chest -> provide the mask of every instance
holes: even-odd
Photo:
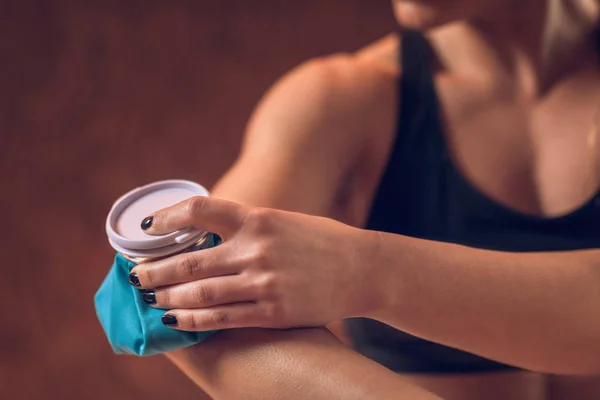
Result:
[[[483,195],[500,204],[523,213],[542,216],[555,216],[567,214],[579,208],[597,192],[600,184],[600,143],[597,118],[600,104],[600,79],[589,79],[566,83],[558,87],[539,101],[533,102],[520,99],[508,90],[496,90],[489,85],[473,83],[452,77],[440,76],[436,82],[445,143],[450,160],[463,178]]]
[[[550,97],[546,103],[526,106],[507,96],[499,96],[476,87],[462,86],[458,89],[455,82],[442,80],[436,83],[438,96],[425,96],[404,102],[391,156],[385,168],[371,207],[367,226],[372,229],[505,251],[571,250],[598,246],[600,242],[599,150],[594,122],[596,107],[590,106],[592,93],[580,96],[584,101],[569,99],[569,90]],[[561,108],[571,108],[572,112],[558,115]]]

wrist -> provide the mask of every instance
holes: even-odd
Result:
[[[392,306],[395,293],[393,282],[393,272],[390,263],[385,260],[389,258],[386,244],[389,239],[387,234],[381,232],[368,230],[360,229],[360,239],[357,252],[358,268],[360,270],[358,286],[360,288],[359,293],[355,300],[358,304],[356,316],[368,318],[378,319],[388,311]]]

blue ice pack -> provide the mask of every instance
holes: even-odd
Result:
[[[109,272],[96,294],[94,299],[97,315],[108,339],[115,353],[120,354],[131,354],[141,356],[148,356],[194,345],[213,335],[217,331],[201,332],[185,332],[166,327],[161,320],[166,311],[154,308],[145,303],[142,298],[142,292],[129,284],[128,280],[130,271],[136,264],[117,254]]]

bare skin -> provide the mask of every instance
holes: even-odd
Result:
[[[478,9],[468,0],[454,10],[474,10],[471,16],[438,15],[428,7],[421,11],[414,3],[399,2],[396,9],[400,19],[413,25],[434,24],[428,35],[443,66],[434,77],[446,123],[445,135],[455,164],[475,188],[496,202],[523,213],[543,217],[557,217],[575,210],[595,193],[600,183],[600,145],[594,125],[600,102],[600,78],[595,51],[587,38],[595,20],[584,6],[576,13],[560,10],[566,1],[530,1],[520,5],[517,13],[506,1],[503,8]],[[550,254],[497,253],[382,234],[376,263],[397,275],[381,276],[381,282],[406,283],[406,288],[371,316],[417,335],[536,371],[523,371],[455,376],[429,376],[405,375],[407,379],[447,399],[589,399],[600,387],[596,379],[582,376],[600,373],[600,347],[597,305],[600,290],[598,250]],[[353,226],[362,227],[386,161],[395,130],[396,102],[395,82],[401,74],[396,61],[399,40],[392,35],[352,55],[337,55],[307,63],[287,76],[267,94],[252,117],[241,157],[214,189],[215,196],[250,206],[267,207],[331,217]],[[230,367],[242,375],[249,368],[261,368],[266,359],[247,368],[230,357],[228,346],[245,346],[245,330],[229,332],[219,346],[210,343],[172,355],[174,361],[212,394],[226,393]],[[428,307],[408,309],[415,280],[421,283],[420,296],[429,300]],[[426,312],[434,308],[444,315],[444,306],[454,311],[452,320],[441,321]],[[435,280],[451,264],[440,259],[450,259],[463,272]],[[147,288],[153,265],[137,269],[141,280]],[[348,357],[349,377],[366,365]],[[308,341],[303,342],[307,355],[324,350]],[[395,267],[409,248],[414,268],[408,260],[401,269]],[[333,345],[324,354],[333,357],[346,351]],[[311,361],[303,360],[296,374],[311,368]],[[542,17],[547,6],[553,10],[550,22]],[[211,351],[213,356],[206,359],[192,355]],[[483,302],[468,302],[467,298],[487,299]],[[532,296],[505,296],[510,292]],[[559,374],[580,374],[577,379]],[[210,371],[197,365],[206,362]],[[263,382],[265,390],[272,375]],[[468,329],[476,322],[479,330]],[[526,19],[519,15],[540,17]],[[207,373],[215,379],[202,378]],[[451,281],[453,286],[439,284]]]
[[[169,358],[214,399],[276,400],[281,399],[381,399],[440,400],[440,398],[413,385],[378,364],[359,355],[340,343],[327,329],[312,329],[283,331],[275,330],[233,330],[220,333],[201,346],[176,351],[168,354]]]

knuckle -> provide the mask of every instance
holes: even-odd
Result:
[[[162,306],[169,306],[171,303],[171,294],[169,289],[162,289],[160,290],[156,290],[155,293],[156,300],[157,304],[158,304]]]
[[[265,298],[270,299],[277,297],[280,286],[279,283],[279,279],[273,274],[269,274],[261,279],[258,284],[258,287],[261,298]]]
[[[193,257],[185,256],[180,258],[177,262],[176,266],[176,270],[181,277],[188,278],[194,278],[199,270],[199,266],[197,262]]]
[[[267,233],[272,231],[273,223],[273,210],[266,208],[253,208],[247,216],[245,220],[245,224],[249,225],[254,231],[261,233]]]
[[[267,264],[269,256],[266,246],[260,245],[259,247],[258,245],[253,255],[253,260],[258,267],[263,267]]]
[[[222,328],[226,327],[229,321],[229,316],[227,312],[223,311],[214,311],[210,313],[209,318],[213,326],[217,328]]]
[[[282,320],[284,313],[281,306],[275,302],[268,302],[263,305],[263,315],[265,320],[272,324],[276,323]]]
[[[156,280],[156,271],[152,268],[138,268],[134,271],[138,274],[138,277],[142,283],[144,287],[153,287]]]
[[[270,266],[274,248],[270,240],[262,240],[256,243],[252,252],[252,260],[256,267],[262,269],[266,269]]]
[[[185,212],[188,218],[192,219],[197,215],[201,213],[206,203],[205,197],[201,196],[196,196],[189,199],[186,204],[185,208]]]
[[[214,299],[214,292],[208,288],[205,284],[197,284],[195,289],[194,292],[195,299],[194,299],[196,303],[201,305],[211,303]]]
[[[190,329],[191,330],[196,330],[200,328],[202,324],[200,315],[190,312],[191,313],[187,313],[183,316],[182,321],[186,328]]]

